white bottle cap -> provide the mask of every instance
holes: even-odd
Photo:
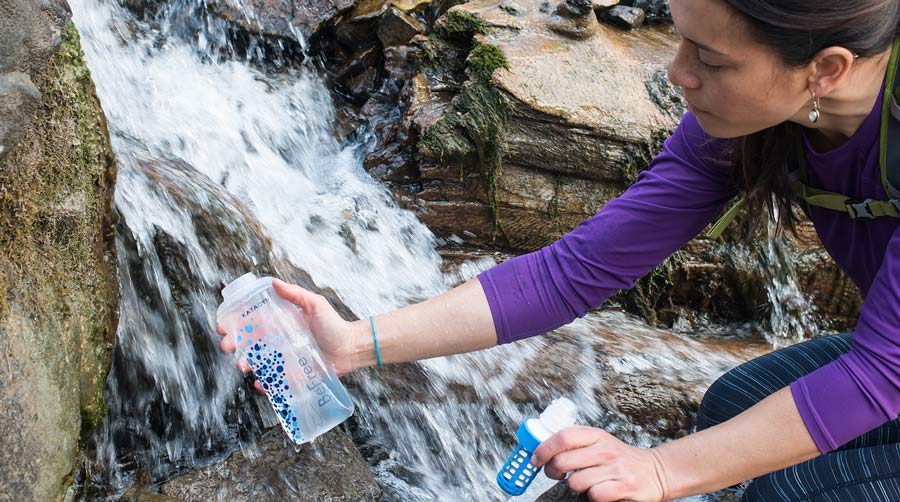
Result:
[[[222,289],[223,300],[226,299],[257,280],[257,276],[252,273],[247,273],[233,280]]]
[[[559,431],[575,424],[578,410],[576,405],[570,400],[566,398],[557,398],[540,414],[540,420],[544,426],[554,434]]]

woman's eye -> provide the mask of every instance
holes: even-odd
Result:
[[[705,62],[700,58],[698,53],[696,58],[697,60],[701,65],[703,67],[707,70],[712,72],[713,71],[717,71],[721,69],[722,67],[717,65],[713,65]]]

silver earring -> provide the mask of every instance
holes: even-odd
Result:
[[[812,93],[813,98],[812,111],[809,112],[808,118],[812,123],[816,123],[818,120],[820,115],[819,110],[819,105],[818,98],[815,92]]]

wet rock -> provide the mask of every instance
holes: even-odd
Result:
[[[595,13],[599,14],[612,7],[619,4],[619,0],[593,0],[592,5]]]
[[[411,59],[410,48],[406,45],[398,47],[386,47],[383,52],[385,61],[384,66],[388,76],[392,78],[404,81],[408,80],[414,76],[414,68]]]
[[[595,34],[598,26],[598,22],[593,10],[590,0],[565,0],[558,5],[556,13],[558,15],[549,24],[550,29],[556,33],[574,39],[584,39],[589,38]]]
[[[407,184],[415,181],[415,175],[414,162],[406,154],[405,150],[399,145],[395,144],[391,144],[385,148],[372,153],[364,159],[364,166],[371,176],[384,181],[400,184]]]
[[[535,500],[538,502],[589,502],[588,497],[584,494],[580,494],[569,490],[568,485],[563,481],[548,490]]]
[[[31,118],[42,102],[39,91],[26,74],[14,71],[0,75],[0,114],[5,118],[0,124],[0,160],[13,146],[17,144],[26,131],[31,122]]]
[[[335,64],[331,65],[328,69],[330,79],[338,94],[346,98],[349,103],[359,105],[368,100],[378,87],[382,78],[378,70],[382,57],[379,46],[371,46],[351,54],[343,52],[334,55],[334,59],[339,61]]]
[[[685,101],[679,88],[671,84],[668,78],[666,69],[659,69],[645,83],[648,93],[655,104],[663,111],[674,119],[679,120],[687,110]]]
[[[413,17],[399,9],[392,7],[384,13],[379,24],[377,35],[383,46],[388,47],[402,45],[406,44],[414,37],[425,32],[425,26]]]
[[[580,17],[589,15],[593,9],[593,5],[591,0],[565,0],[560,3],[557,9],[557,13],[565,17]]]
[[[631,7],[620,4],[606,11],[604,15],[604,19],[611,24],[622,28],[631,29],[636,29],[642,26],[645,20],[645,13],[642,9],[635,7]]]
[[[0,293],[0,439],[0,497],[31,501],[62,500],[72,484],[79,442],[99,424],[106,412],[103,395],[118,318],[118,287],[114,243],[112,239],[112,197],[116,174],[116,160],[111,148],[105,118],[81,50],[79,36],[65,1],[50,0],[43,2],[0,0],[0,161]]]
[[[279,427],[265,433],[258,441],[253,451],[235,453],[225,461],[171,480],[161,485],[161,494],[177,497],[186,502],[217,500],[224,497],[233,502],[248,502],[258,500],[290,500],[316,502],[378,501],[381,496],[381,491],[367,465],[346,434],[339,429],[334,429],[307,445],[302,446],[298,454]]]
[[[214,0],[207,4],[210,11],[251,33],[273,36],[292,41],[297,41],[297,31],[306,40],[317,36],[324,27],[342,13],[354,7],[357,0]]]
[[[185,502],[183,498],[158,493],[146,488],[133,487],[126,491],[118,500],[118,502]]]
[[[346,15],[337,25],[335,29],[335,36],[339,43],[352,50],[358,50],[374,46],[378,44],[377,32],[380,18],[391,7],[386,0],[363,0],[358,2],[352,11]]]
[[[647,21],[652,23],[661,22],[671,22],[671,12],[668,0],[621,0],[620,5],[639,8],[645,13]]]
[[[432,0],[392,0],[391,3],[394,7],[406,13],[410,13],[419,12],[427,8],[432,2]]]
[[[502,10],[513,16],[522,16],[526,14],[526,10],[520,5],[512,1],[504,1],[499,6]]]
[[[615,396],[615,408],[628,418],[630,422],[642,427],[647,431],[658,436],[674,438],[686,435],[696,423],[696,413],[699,407],[699,401],[686,389],[675,386],[661,384],[643,375],[624,375],[612,387],[611,395]],[[605,390],[597,399],[604,399],[609,391]]]

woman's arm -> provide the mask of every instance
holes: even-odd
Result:
[[[495,346],[497,339],[489,306],[482,287],[476,277],[458,286],[429,300],[377,316],[374,320],[379,348],[383,363],[397,363],[475,351]],[[370,319],[366,318],[352,323],[352,329],[357,342],[355,360],[356,369],[377,364]]]
[[[655,448],[661,464],[666,486],[670,489],[665,498],[678,498],[715,491],[814,458],[820,454],[799,413],[789,386],[771,395],[732,419],[715,426]]]
[[[564,430],[541,444],[535,452],[532,464],[546,467],[547,476],[561,480],[569,471],[577,471],[569,475],[567,482],[573,490],[587,493],[592,502],[631,500],[639,502],[657,502],[715,491],[816,457],[819,452],[800,416],[791,394],[790,388],[786,387],[761,401],[741,414],[721,424],[651,449],[642,449],[625,444],[601,429],[578,427]]]
[[[395,363],[480,350],[497,344],[492,317],[484,292],[476,277],[461,285],[429,300],[377,316],[374,320],[382,363]],[[272,282],[275,292],[298,307],[324,355],[340,375],[377,364],[372,324],[368,318],[350,322],[340,316],[325,297],[289,283],[277,279]],[[225,352],[235,352],[235,339],[218,326],[217,331],[222,336],[221,349]],[[250,366],[241,359],[238,364],[242,371],[250,371]],[[262,392],[262,386],[257,381],[256,388]]]

